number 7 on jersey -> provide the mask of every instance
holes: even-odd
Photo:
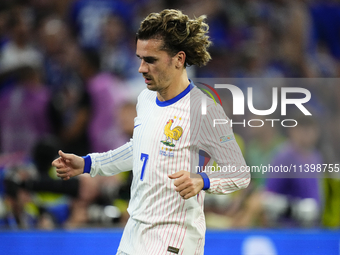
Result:
[[[141,180],[143,181],[145,170],[147,163],[149,155],[147,154],[141,153],[141,157],[140,160],[144,162],[143,163],[141,174],[140,179]]]

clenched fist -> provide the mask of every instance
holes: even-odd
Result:
[[[68,180],[72,177],[79,175],[83,173],[84,169],[85,162],[83,158],[73,154],[69,154],[65,153],[60,150],[58,153],[60,157],[56,159],[52,162],[52,166],[56,167],[57,176],[61,178],[63,179],[61,180]]]

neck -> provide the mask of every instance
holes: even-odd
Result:
[[[157,91],[157,97],[159,101],[166,101],[171,99],[175,97],[186,89],[190,83],[187,75],[186,69],[184,69],[182,74],[176,78],[174,78],[169,86],[165,88],[160,91]]]

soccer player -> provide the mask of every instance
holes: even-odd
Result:
[[[139,72],[144,76],[147,87],[138,97],[137,116],[134,121],[133,137],[130,142],[116,149],[103,153],[93,153],[83,157],[59,152],[60,157],[53,162],[59,177],[65,180],[83,173],[89,173],[92,177],[98,174],[108,176],[133,169],[133,178],[131,189],[131,197],[128,210],[130,217],[126,225],[117,254],[155,254],[203,254],[206,227],[203,210],[204,192],[224,194],[247,187],[250,180],[248,172],[242,170],[246,165],[241,152],[233,136],[231,127],[227,125],[213,125],[213,119],[227,119],[221,106],[207,99],[206,115],[201,115],[201,102],[204,95],[187,77],[186,66],[191,65],[203,66],[211,59],[207,49],[211,43],[207,34],[208,26],[204,21],[204,16],[194,19],[190,19],[180,11],[167,9],[159,13],[152,13],[141,23],[136,40],[136,55],[141,61]],[[199,153],[202,149],[212,157],[207,166],[211,167],[214,160],[220,167],[230,167],[234,170],[217,175],[209,175],[205,172],[196,173],[199,165]]]

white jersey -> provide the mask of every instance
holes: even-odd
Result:
[[[185,200],[175,190],[174,181],[167,176],[181,170],[195,171],[194,166],[198,165],[199,158],[198,151],[205,150],[214,160],[220,165],[229,163],[239,168],[246,165],[242,154],[235,140],[219,142],[221,137],[232,134],[232,130],[229,125],[221,125],[215,128],[212,127],[212,118],[227,119],[220,105],[216,106],[208,100],[208,115],[202,116],[200,110],[201,99],[204,94],[194,85],[190,84],[187,89],[177,96],[169,101],[161,102],[157,99],[157,93],[146,89],[138,96],[137,113],[132,141],[117,149],[104,153],[90,154],[92,162],[90,175],[94,176],[98,174],[108,176],[133,169],[133,179],[131,189],[131,197],[128,209],[130,217],[124,231],[119,250],[127,254],[143,254],[147,255],[174,254],[203,254],[204,249],[205,223],[203,205],[205,190],[200,192],[195,196]],[[239,172],[227,178],[210,179],[210,189],[205,191],[213,193],[229,193],[238,189],[246,187],[249,183],[249,174]],[[193,106],[195,110],[189,111]]]

